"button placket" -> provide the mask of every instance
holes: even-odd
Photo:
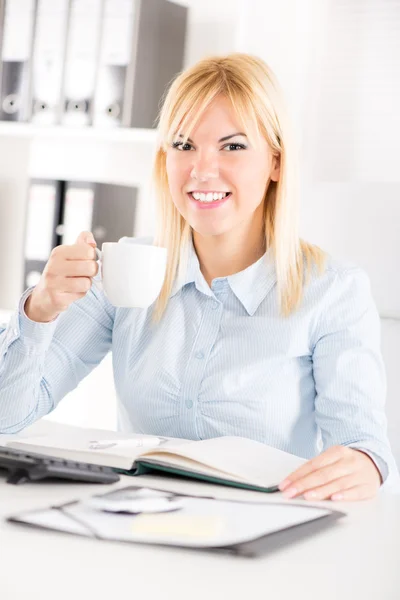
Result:
[[[207,364],[206,358],[215,342],[219,331],[222,314],[211,310],[211,304],[207,303],[205,307],[205,311],[195,343],[196,350],[191,354],[182,387],[181,396],[182,400],[181,409],[181,417],[184,423],[185,435],[197,436],[196,417],[197,400]],[[216,303],[218,309],[220,305]]]

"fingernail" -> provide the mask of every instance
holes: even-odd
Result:
[[[343,495],[339,493],[338,493],[331,495],[331,500],[335,501],[336,500],[341,500],[343,499]]]
[[[291,484],[290,480],[286,479],[280,483],[278,487],[279,487],[280,491],[282,491],[284,490]]]
[[[297,488],[291,487],[287,489],[286,489],[283,494],[285,498],[291,498],[295,496],[298,492]]]

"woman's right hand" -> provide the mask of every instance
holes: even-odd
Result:
[[[53,249],[39,281],[31,294],[27,299],[24,307],[25,313],[31,321],[42,322],[49,322],[55,319],[59,314],[67,309],[69,305],[85,296],[91,287],[92,283],[91,278],[96,275],[98,271],[97,256],[95,250],[96,243],[91,232],[84,231],[79,235],[75,244],[58,246]]]

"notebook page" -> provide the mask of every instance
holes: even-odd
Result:
[[[150,448],[153,440],[162,439],[166,445],[172,442],[175,448],[179,443],[186,443],[186,440],[178,440],[174,438],[160,438],[139,434],[122,434],[118,432],[86,429],[79,430],[78,428],[72,434],[54,436],[50,434],[41,436],[27,437],[20,439],[16,437],[4,444],[8,447],[28,452],[33,452],[68,460],[72,460],[130,470],[134,462],[147,448],[141,444],[149,443]]]
[[[177,466],[182,463],[172,457],[184,457],[198,463],[198,469],[200,473],[203,466],[207,468],[206,474],[210,474],[209,469],[210,467],[215,475],[231,475],[240,481],[264,487],[269,487],[277,484],[291,472],[306,462],[305,459],[247,438],[227,436],[193,442],[178,446],[171,445],[167,448],[159,448],[142,453],[143,458],[157,459],[166,463],[171,459]]]

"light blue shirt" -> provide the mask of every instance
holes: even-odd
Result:
[[[52,410],[112,350],[115,385],[118,397],[119,428],[128,431],[187,438],[196,440],[223,435],[244,436],[309,459],[332,445],[340,444],[365,450],[377,464],[387,485],[397,479],[397,471],[387,438],[384,405],[386,390],[385,370],[380,350],[380,320],[371,295],[368,277],[362,269],[329,259],[325,273],[321,277],[315,270],[306,288],[300,309],[287,318],[280,316],[277,300],[276,273],[270,251],[246,269],[233,275],[214,279],[210,288],[200,270],[197,256],[191,241],[187,271],[182,280],[176,282],[163,318],[157,326],[150,323],[153,306],[147,309],[115,308],[94,285],[86,296],[73,304],[53,322],[41,324],[28,319],[22,309],[31,287],[22,296],[19,307],[6,327],[0,327],[0,433],[17,432]]]

